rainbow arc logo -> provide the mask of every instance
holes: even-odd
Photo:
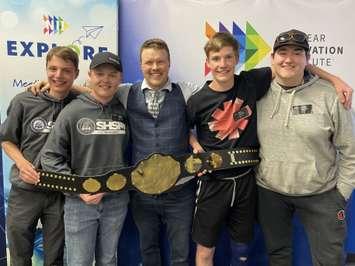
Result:
[[[210,39],[216,32],[227,32],[231,33],[235,38],[238,42],[240,46],[239,51],[239,61],[237,67],[238,69],[244,65],[244,69],[247,70],[253,69],[271,50],[271,48],[259,34],[249,22],[246,22],[246,29],[245,34],[241,29],[234,21],[232,27],[232,33],[222,24],[224,23],[219,22],[219,27],[218,31],[215,30],[211,25],[206,22],[205,27],[205,36]],[[205,76],[211,71],[205,63]]]
[[[53,35],[58,33],[59,34],[63,33],[69,26],[69,24],[60,17],[58,16],[43,15],[43,20],[45,24],[44,28],[43,29],[43,33],[47,35]]]

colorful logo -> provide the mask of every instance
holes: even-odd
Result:
[[[43,33],[47,35],[61,34],[62,33],[69,27],[69,24],[60,17],[45,15],[43,15],[43,20],[45,24],[44,28],[43,29]]]
[[[246,22],[246,32],[244,33],[238,25],[234,21],[232,27],[232,33],[219,21],[219,28],[218,32],[228,32],[232,34],[238,42],[240,46],[239,51],[239,62],[236,68],[240,68],[243,64],[246,71],[254,68],[271,50],[271,48],[259,34],[251,25],[249,22]],[[214,30],[206,21],[205,30],[205,34],[207,38],[210,38],[218,31]],[[205,63],[205,76],[211,71]]]

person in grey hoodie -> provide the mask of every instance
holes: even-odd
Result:
[[[81,176],[96,176],[123,167],[127,165],[125,153],[128,142],[128,124],[126,111],[118,99],[114,96],[121,81],[122,69],[120,60],[117,55],[107,52],[95,54],[91,62],[89,74],[90,93],[82,94],[62,111],[50,135],[41,155],[42,168],[48,171],[53,171],[65,174],[73,174]],[[95,258],[96,265],[117,266],[116,252],[118,241],[127,211],[129,196],[127,190],[119,193],[107,194],[103,193],[74,195],[66,194],[64,209],[65,241],[68,266],[83,266],[92,265]]]
[[[78,56],[72,49],[65,47],[56,47],[49,51],[46,58],[46,70],[49,87],[48,91],[40,93],[36,96],[29,92],[22,92],[13,98],[8,108],[6,120],[0,125],[0,140],[3,150],[14,162],[10,172],[11,188],[8,201],[6,228],[11,265],[17,266],[32,265],[31,259],[33,252],[35,235],[38,219],[42,224],[44,259],[44,265],[63,265],[64,230],[63,221],[63,208],[64,198],[60,192],[49,192],[38,189],[35,184],[39,182],[39,176],[34,168],[40,168],[39,159],[40,152],[50,133],[58,115],[65,105],[76,97],[70,90],[79,72],[78,67]]]
[[[297,214],[305,228],[310,245],[313,265],[332,266],[343,265],[344,261],[343,243],[346,236],[345,205],[355,185],[355,131],[354,118],[351,110],[344,110],[331,84],[304,71],[310,56],[307,35],[295,29],[279,34],[275,41],[271,58],[275,76],[269,91],[257,104],[258,114],[257,128],[260,145],[260,154],[261,162],[257,170],[258,200],[258,218],[263,231],[271,266],[292,265],[292,217]]]

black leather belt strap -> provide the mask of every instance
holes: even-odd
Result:
[[[86,193],[117,192],[129,189],[134,189],[147,194],[160,194],[168,191],[174,187],[178,180],[184,177],[193,175],[204,170],[210,171],[255,165],[259,162],[258,149],[254,148],[236,148],[238,149],[212,151],[198,154],[186,154],[181,156],[165,155],[157,153],[152,154],[148,157],[132,167],[121,168],[102,175],[94,176],[87,176],[67,175],[41,170],[37,170],[40,174],[40,182],[36,185],[45,189],[59,191],[66,193]]]

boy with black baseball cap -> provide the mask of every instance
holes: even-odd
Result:
[[[340,102],[333,86],[328,82],[306,71],[309,58],[309,46],[306,33],[293,29],[277,35],[271,57],[275,77],[268,92],[257,104],[257,120],[261,162],[258,167],[256,176],[258,188],[258,216],[263,232],[271,266],[292,265],[292,217],[297,213],[305,229],[309,241],[313,265],[344,265],[344,252],[343,247],[346,234],[346,224],[345,215],[346,203],[355,185],[355,126],[351,111],[344,108]]]
[[[121,81],[122,67],[119,57],[111,52],[103,52],[95,55],[92,60],[88,74],[91,91],[80,95],[69,105],[63,111],[59,116],[53,130],[43,150],[41,162],[45,170],[82,176],[96,176],[126,166],[125,152],[128,141],[128,128],[126,111],[115,95],[117,88]],[[92,265],[94,258],[97,265],[117,266],[116,252],[118,241],[126,214],[129,200],[128,191],[118,193],[110,194],[101,193],[73,195],[67,194],[64,208],[65,242],[67,253],[67,265],[72,266],[83,266]]]

